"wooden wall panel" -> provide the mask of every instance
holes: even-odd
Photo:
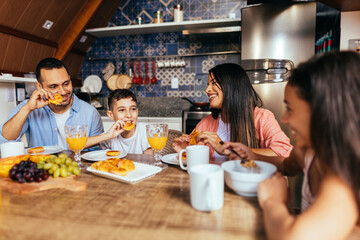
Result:
[[[4,69],[3,66],[5,60],[5,56],[7,51],[7,48],[9,41],[10,36],[9,35],[0,33],[0,50],[1,48],[0,53],[0,69]]]
[[[55,27],[53,32],[50,37],[53,40],[58,42],[59,44],[59,41],[70,26],[74,19],[77,17],[78,13],[86,3],[86,1],[80,0],[71,0],[73,1],[68,1],[69,3],[66,8],[65,12],[66,13],[61,15],[57,22],[57,24],[61,26],[61,29],[56,28]]]
[[[31,41],[27,41],[26,48],[24,52],[24,54],[23,61],[21,66],[20,71],[25,73],[30,72],[35,72],[37,63],[41,60],[40,57],[42,49],[44,46],[40,44]]]
[[[43,45],[40,53],[39,60],[39,61],[44,58],[51,57],[53,57],[55,55],[56,49],[51,47],[45,46]]]
[[[19,20],[16,26],[15,26],[17,30],[29,33],[29,34],[33,34],[35,33],[37,28],[42,28],[42,26],[45,21],[43,22],[40,21],[48,10],[54,1],[55,0],[44,1],[40,1],[32,0],[31,3],[25,10],[21,16],[19,16]]]
[[[2,1],[0,11],[0,22],[2,25],[7,26],[14,29],[19,20],[19,18],[23,13],[27,7],[32,1],[14,0],[4,0],[6,1]]]
[[[81,69],[82,64],[84,57],[76,54],[69,53],[63,61],[65,65],[66,65],[68,69],[73,83],[73,87],[81,87],[82,85],[82,79],[79,79],[78,76]]]
[[[9,70],[12,71],[19,71],[23,58],[26,44],[26,40],[11,36],[9,39],[9,42],[5,57],[5,61],[3,65],[3,69]]]

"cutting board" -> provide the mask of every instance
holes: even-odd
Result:
[[[50,177],[45,181],[39,183],[35,182],[31,183],[21,183],[15,182],[9,178],[0,178],[1,191],[2,190],[14,193],[23,194],[29,194],[35,192],[58,188],[73,191],[82,191],[86,190],[87,186],[87,182],[81,181],[76,180],[77,176],[71,176],[64,178],[60,178],[62,177],[56,178]]]

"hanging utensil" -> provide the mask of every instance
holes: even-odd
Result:
[[[125,70],[125,66],[123,61],[121,69],[122,73],[119,75],[118,75],[116,83],[118,89],[129,89],[132,85],[132,80],[128,74],[126,74]]]
[[[149,84],[150,82],[150,78],[148,74],[148,60],[146,60],[145,65],[145,75],[146,75],[144,80],[144,84]]]
[[[136,69],[136,61],[137,60],[133,61],[133,71],[134,75],[132,80],[133,84],[137,84]]]
[[[143,78],[141,76],[141,62],[139,59],[138,66],[138,78],[137,82],[138,84],[142,84],[143,82]]]
[[[153,60],[152,67],[152,75],[151,82],[152,84],[156,84],[157,82],[157,80],[155,76],[155,60]]]

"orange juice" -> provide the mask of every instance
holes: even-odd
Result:
[[[74,137],[72,138],[66,138],[66,140],[69,146],[70,150],[74,151],[78,150],[82,150],[84,147],[87,141],[88,137]]]
[[[164,148],[166,144],[167,140],[167,137],[149,137],[147,138],[149,143],[152,148],[152,149],[156,150],[160,150]]]

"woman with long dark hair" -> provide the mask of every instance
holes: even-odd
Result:
[[[208,79],[208,85],[206,89],[212,111],[212,114],[206,117],[199,122],[195,129],[200,132],[196,139],[211,146],[211,155],[214,156],[214,150],[221,148],[221,142],[226,141],[240,142],[261,154],[273,156],[288,157],[292,147],[289,139],[281,129],[272,112],[261,107],[263,102],[253,88],[249,79],[244,69],[239,64],[225,63],[210,69]],[[189,143],[189,136],[185,135],[176,139],[173,145],[176,150],[184,149]]]
[[[269,239],[349,239],[350,235],[354,239],[360,238],[360,140],[360,58],[355,52],[332,52],[315,57],[300,65],[293,72],[285,89],[285,101],[287,110],[282,119],[292,130],[295,141],[295,146],[290,157],[281,162],[274,162],[282,173],[289,175],[304,172],[302,192],[302,214],[296,217],[292,216],[286,207],[287,197],[287,183],[281,172],[259,184],[258,200],[264,212],[265,226]],[[252,159],[257,157],[249,148],[239,143],[224,143],[223,149],[231,148],[239,152],[243,157]],[[266,160],[272,162],[271,157]]]

